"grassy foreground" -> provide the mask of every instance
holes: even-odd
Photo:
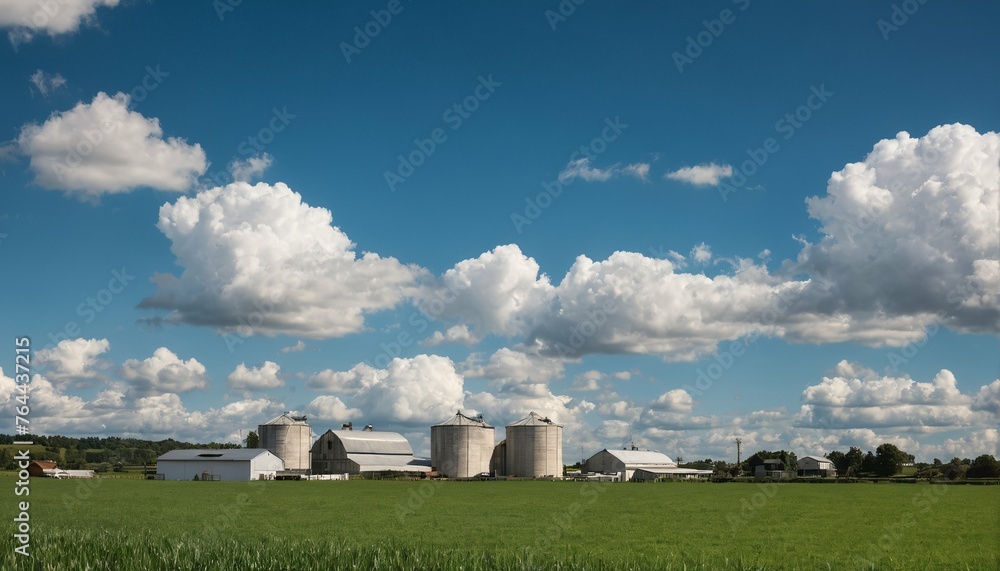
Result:
[[[858,569],[1000,569],[1000,487],[881,484],[834,485],[673,483],[669,484],[586,484],[571,482],[173,482],[109,479],[60,481],[44,479],[31,481],[31,561],[13,554],[15,501],[12,484],[0,501],[6,515],[0,569],[466,569]]]

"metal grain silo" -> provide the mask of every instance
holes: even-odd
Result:
[[[474,418],[466,416],[459,411],[453,417],[431,428],[431,464],[441,475],[452,478],[469,478],[490,471],[490,461],[494,446],[494,428],[484,422],[481,416]]]
[[[296,416],[286,412],[264,424],[258,425],[259,446],[268,450],[283,460],[285,470],[296,470],[307,471],[311,468],[310,455],[312,443],[312,433],[305,416]]]
[[[548,418],[543,418],[532,411],[528,416],[506,427],[506,473],[511,476],[528,478],[549,476],[559,478],[563,477],[562,448],[562,426],[554,423]]]

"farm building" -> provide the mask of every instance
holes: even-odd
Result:
[[[507,447],[506,440],[501,440],[494,448],[490,459],[489,470],[494,476],[504,476],[507,474],[506,467],[506,453]]]
[[[66,470],[55,468],[50,470],[44,470],[44,476],[60,479],[71,478],[95,478],[95,471],[82,469]]]
[[[633,481],[652,481],[668,479],[701,479],[708,478],[713,475],[713,470],[706,470],[676,467],[644,467],[640,468],[636,468],[631,479]]]
[[[562,426],[531,411],[528,416],[511,424],[506,427],[506,467],[506,475],[527,478],[550,477],[563,478]]]
[[[818,476],[823,477],[832,476],[836,476],[836,470],[832,462],[827,458],[820,456],[805,456],[797,460],[798,476]]]
[[[431,464],[440,475],[452,478],[469,478],[490,471],[490,462],[494,447],[494,428],[484,422],[481,415],[476,418],[468,417],[458,411],[453,417],[431,428]]]
[[[48,470],[53,470],[57,468],[57,464],[55,461],[37,460],[33,460],[28,465],[27,470],[30,476],[37,477],[41,477],[46,476],[45,471]]]
[[[312,432],[305,416],[298,416],[286,412],[266,423],[258,426],[259,446],[277,456],[284,462],[285,470],[292,472],[299,471],[306,473],[311,468],[310,453],[312,442]]]
[[[429,472],[431,469],[429,460],[414,458],[410,445],[402,435],[392,432],[377,432],[370,429],[356,431],[351,429],[329,430],[317,439],[312,448],[312,473],[317,474],[356,474],[370,472]]]
[[[787,471],[783,462],[779,459],[765,459],[762,464],[756,466],[754,472],[754,478],[761,478],[784,479],[790,479],[794,477],[795,473],[791,471]]]
[[[157,459],[157,477],[166,480],[192,480],[197,476],[199,480],[244,481],[273,478],[275,473],[284,469],[284,465],[281,459],[266,449],[186,449],[167,452]]]
[[[598,474],[615,474],[619,481],[645,481],[669,478],[689,478],[706,477],[712,474],[712,470],[698,470],[678,467],[676,463],[666,455],[659,452],[638,450],[633,448],[629,450],[612,450],[606,449],[597,453],[587,460],[584,467],[586,472]]]

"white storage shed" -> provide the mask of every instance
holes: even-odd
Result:
[[[284,464],[281,459],[266,449],[186,449],[169,451],[157,459],[157,477],[166,480],[193,480],[197,475],[199,480],[244,481],[273,478],[275,473],[284,469]]]

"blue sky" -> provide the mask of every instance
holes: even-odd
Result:
[[[402,432],[425,454],[430,426],[461,407],[500,427],[537,409],[566,424],[566,458],[629,442],[687,458],[729,458],[737,435],[755,449],[789,448],[803,455],[892,441],[923,459],[998,454],[1000,291],[998,136],[996,6],[875,2],[812,6],[748,1],[630,6],[546,2],[472,6],[376,2],[339,6],[74,0],[50,15],[40,3],[0,1],[0,22],[10,42],[0,50],[1,255],[8,273],[0,286],[0,327],[7,337],[30,335],[36,349],[35,422],[40,433],[132,434],[150,438],[232,439],[286,409],[307,412],[317,433],[350,420]]]

